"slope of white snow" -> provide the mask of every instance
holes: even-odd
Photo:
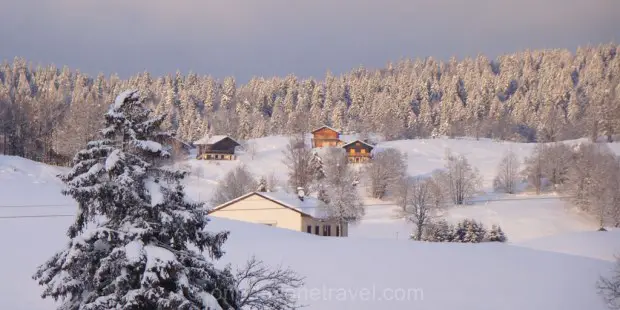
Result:
[[[327,238],[258,225],[215,218],[208,228],[212,230],[231,230],[231,235],[224,248],[228,251],[224,261],[240,266],[252,253],[272,265],[281,265],[290,267],[306,277],[306,286],[298,293],[302,304],[309,304],[308,309],[463,309],[503,309],[507,310],[536,309],[606,309],[593,288],[599,274],[607,272],[613,266],[612,262],[535,250],[503,244],[456,244],[422,243],[405,240],[389,240],[354,238]]]
[[[620,255],[620,229],[613,229],[609,228],[610,231],[604,232],[594,231],[569,233],[539,238],[518,243],[516,245],[534,249],[549,251],[593,258],[604,260],[613,261]]]
[[[510,239],[509,244],[442,244],[420,243],[406,240],[411,230],[409,225],[393,218],[394,208],[389,202],[367,199],[367,216],[359,225],[351,228],[349,238],[326,238],[265,226],[213,218],[209,230],[231,230],[231,236],[225,247],[227,254],[221,263],[241,264],[253,254],[268,264],[289,266],[306,278],[306,285],[299,293],[308,309],[486,309],[606,309],[595,292],[594,285],[599,276],[612,268],[612,256],[619,251],[620,237],[617,231],[606,233],[595,232],[597,222],[568,208],[560,199],[514,200],[533,198],[525,195],[505,200],[452,208],[445,214],[452,222],[469,216],[488,224],[500,224]],[[55,176],[65,170],[14,157],[0,156],[0,243],[3,249],[0,262],[0,309],[49,310],[54,309],[54,301],[40,299],[40,288],[31,277],[36,269],[67,242],[66,231],[75,213],[75,202],[60,193],[63,185]],[[380,143],[379,147],[396,147],[408,153],[409,174],[424,174],[442,167],[445,147],[466,154],[472,164],[480,169],[488,188],[503,152],[510,147],[518,151],[520,157],[527,155],[532,146],[481,140],[414,140]],[[237,165],[244,164],[256,175],[273,174],[284,183],[286,176],[282,151],[287,142],[286,137],[270,137],[255,140],[258,151],[254,159],[248,154],[240,153],[238,161],[199,161],[191,159],[177,165],[192,172],[186,182],[189,196],[195,200],[208,201],[219,179]],[[69,217],[22,217],[41,215],[69,215]]]

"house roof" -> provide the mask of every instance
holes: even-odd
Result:
[[[315,218],[325,218],[326,216],[324,211],[321,207],[321,203],[317,198],[305,196],[303,201],[300,200],[297,195],[284,192],[251,192],[247,194],[220,205],[211,210],[210,213],[214,211],[220,210],[251,196],[256,195],[299,213],[303,215]]]
[[[323,125],[325,126],[322,126],[313,130],[313,131],[310,132],[313,133],[322,129],[326,128],[331,130],[339,134],[340,134],[340,131],[329,126]]]
[[[355,140],[353,141],[352,141],[343,145],[342,147],[344,148],[357,142],[359,142],[367,146],[372,149],[372,148],[376,147],[372,145],[360,140]]]
[[[225,139],[225,138],[229,138],[236,143],[239,144],[238,142],[228,136],[224,135],[218,135],[208,136],[208,135],[194,142],[194,145],[211,145],[221,141]]]

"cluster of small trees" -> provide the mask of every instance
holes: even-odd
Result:
[[[620,226],[620,172],[620,158],[611,151],[607,144],[583,142],[573,146],[563,143],[539,144],[535,145],[530,156],[526,157],[521,166],[513,151],[508,152],[502,160],[494,183],[496,190],[514,194],[516,186],[522,180],[526,182],[530,189],[538,194],[550,190],[558,192],[575,206],[597,218],[602,228],[606,225]]]
[[[491,229],[487,230],[482,223],[476,221],[471,219],[466,219],[453,225],[444,220],[440,220],[432,222],[423,229],[421,234],[414,234],[410,237],[415,240],[433,242],[448,242],[469,243],[492,242],[507,242],[507,237],[499,225],[492,225]]]
[[[174,130],[183,141],[194,141],[208,132],[230,135],[240,140],[265,136],[303,132],[324,124],[350,131],[380,133],[387,139],[426,137],[441,135],[483,137],[524,141],[555,141],[574,138],[607,135],[610,140],[619,127],[620,114],[617,104],[620,58],[617,45],[609,44],[595,47],[578,48],[575,53],[564,50],[535,50],[505,55],[493,60],[481,55],[473,59],[438,61],[432,58],[401,61],[379,70],[359,68],[338,76],[329,73],[321,80],[299,78],[292,75],[280,78],[254,78],[244,85],[238,84],[232,76],[219,81],[209,76],[176,73],[154,78],[147,71],[124,80],[115,75],[90,77],[78,72],[52,66],[34,68],[22,58],[0,65],[0,149],[6,154],[22,156],[37,160],[50,161],[57,157],[69,158],[85,143],[94,137],[101,123],[99,117],[122,88],[137,88],[143,91],[147,103],[159,115],[166,115],[161,127]]]
[[[205,229],[209,221],[202,203],[187,203],[181,181],[187,174],[164,167],[165,159],[171,156],[164,145],[169,133],[160,129],[163,117],[152,117],[138,91],[127,91],[120,94],[105,116],[105,126],[101,131],[101,138],[87,143],[86,148],[76,153],[71,170],[60,177],[67,187],[62,193],[73,197],[78,204],[78,215],[66,234],[71,238],[64,248],[39,267],[34,277],[45,288],[42,296],[61,300],[59,309],[244,309],[295,309],[295,300],[291,290],[303,286],[303,279],[290,269],[268,269],[260,260],[253,258],[234,273],[229,265],[220,270],[213,263],[224,255],[222,247],[229,236],[228,232],[210,232]]]

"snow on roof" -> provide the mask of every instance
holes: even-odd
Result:
[[[305,196],[303,201],[300,200],[296,194],[294,194],[283,192],[251,192],[247,194],[232,200],[214,208],[209,212],[212,212],[226,207],[241,200],[245,199],[255,194],[264,198],[270,200],[283,206],[311,217],[320,219],[326,217],[324,210],[321,207],[321,203],[317,198]]]
[[[326,128],[334,131],[340,134],[340,131],[336,129],[329,126],[324,125],[320,127],[315,129],[312,131],[310,132],[313,133],[324,128]]]
[[[355,143],[358,142],[359,142],[371,148],[374,148],[375,146],[365,142],[361,140],[356,140],[349,142],[345,144],[342,146],[343,148],[350,145]]]
[[[284,192],[255,192],[259,195],[279,203],[285,206],[296,210],[302,213],[310,216],[316,218],[324,218],[325,214],[321,205],[321,201],[313,197],[305,196],[303,201],[300,200],[297,194],[293,194]]]
[[[238,142],[228,136],[224,135],[214,135],[212,136],[206,136],[194,142],[194,145],[211,145],[221,141],[222,140],[226,138],[230,138],[232,140],[236,143],[239,144]]]

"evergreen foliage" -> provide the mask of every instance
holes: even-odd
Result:
[[[163,169],[162,164],[170,155],[161,144],[169,134],[160,130],[164,116],[153,117],[136,90],[121,93],[105,115],[105,127],[101,132],[101,139],[89,142],[86,148],[75,155],[72,170],[60,177],[67,186],[63,193],[72,197],[78,202],[79,211],[75,221],[68,230],[69,241],[66,247],[40,266],[34,277],[44,288],[43,296],[61,300],[58,309],[203,309],[210,307],[234,308],[236,290],[230,269],[218,270],[201,252],[208,252],[213,259],[218,259],[223,255],[222,246],[228,236],[227,232],[213,233],[204,231],[207,224],[206,212],[201,204],[186,202],[181,183],[185,173]]]
[[[17,57],[12,63],[0,64],[0,136],[5,137],[0,146],[1,153],[50,162],[64,162],[95,136],[98,125],[95,119],[121,88],[137,88],[143,90],[149,105],[160,115],[165,115],[162,128],[176,130],[183,141],[194,141],[209,132],[230,135],[240,140],[265,136],[305,132],[324,124],[364,133],[371,132],[379,133],[388,139],[447,136],[451,137],[468,136],[528,142],[548,142],[585,137],[595,140],[603,134],[611,142],[620,128],[620,111],[617,107],[620,75],[620,47],[612,43],[592,47],[580,47],[573,53],[562,49],[525,51],[501,56],[492,61],[483,55],[458,61],[443,62],[432,58],[401,61],[387,68],[376,70],[359,68],[338,76],[327,73],[323,80],[301,79],[291,76],[269,79],[257,77],[242,85],[232,77],[216,80],[210,76],[186,75],[181,74],[152,77],[145,72],[124,80],[115,75],[91,77],[65,68],[29,66],[26,60]]]

